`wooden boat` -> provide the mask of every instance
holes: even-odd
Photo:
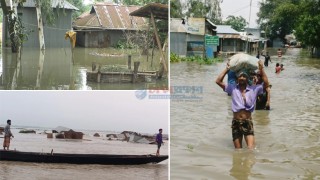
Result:
[[[167,159],[168,159],[168,155],[154,156],[156,155],[119,155],[97,154],[75,154],[53,153],[27,152],[13,151],[9,150],[11,151],[0,150],[0,161],[20,161],[25,162],[48,163],[59,163],[82,164],[93,164],[116,165],[135,165],[153,163],[158,163]]]

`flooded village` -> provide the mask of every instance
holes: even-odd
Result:
[[[237,1],[231,0],[193,1],[171,0],[170,12],[170,86],[191,87],[201,87],[204,91],[192,93],[200,99],[189,99],[182,95],[192,94],[187,91],[179,92],[182,98],[176,101],[172,100],[170,106],[170,161],[170,179],[319,179],[320,175],[318,168],[320,155],[319,142],[320,133],[319,128],[320,107],[318,101],[320,93],[320,44],[319,33],[320,27],[319,20],[320,16],[319,1],[301,1],[247,0]],[[255,60],[255,65],[259,65],[259,71],[253,72],[245,72],[249,69],[250,63],[242,63],[243,67],[236,69],[232,69],[232,62],[238,55],[244,55]],[[251,92],[255,91],[259,87],[254,85],[255,75],[263,77],[264,85],[269,84],[264,90],[266,100],[262,103],[265,108],[259,108],[260,96]],[[236,116],[246,111],[251,116]],[[250,58],[238,58],[239,62]],[[248,110],[250,100],[252,109]],[[252,137],[254,142],[249,144]]]
[[[168,22],[168,6],[157,3],[151,3],[144,6],[132,5],[121,5],[111,2],[98,2],[90,6],[88,11],[84,12],[77,17],[72,16],[80,10],[67,1],[51,1],[53,17],[48,17],[45,11],[40,15],[36,13],[40,10],[33,0],[28,0],[21,6],[13,3],[21,20],[22,29],[20,33],[25,37],[21,41],[21,51],[13,52],[13,46],[10,35],[10,24],[3,19],[2,31],[1,72],[1,89],[10,90],[18,89],[25,90],[126,90],[157,88],[168,89]],[[7,6],[11,6],[8,0]]]

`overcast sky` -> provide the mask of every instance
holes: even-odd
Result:
[[[222,3],[220,3],[221,11],[223,20],[225,20],[229,15],[240,16],[241,16],[246,19],[247,22],[249,22],[250,6],[250,2],[251,0],[222,0]],[[259,2],[261,2],[261,0],[252,0],[250,21],[250,27],[257,27],[256,19],[257,20],[258,19],[256,14],[259,12]]]
[[[54,128],[58,126],[64,126],[73,129],[98,130],[116,131],[120,132],[126,130],[152,134],[157,133],[159,128],[163,128],[164,133],[168,134],[169,100],[159,100],[146,98],[141,100],[137,99],[135,95],[135,91],[0,91],[0,115],[1,119],[0,124],[5,125],[7,119],[12,119],[12,126],[17,125],[43,127],[50,127]]]

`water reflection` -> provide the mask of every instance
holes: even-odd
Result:
[[[247,150],[249,151],[240,150],[236,150],[233,152],[233,156],[232,160],[233,160],[232,164],[232,168],[230,170],[230,175],[234,177],[235,179],[239,179],[243,180],[248,179],[251,174],[251,170],[256,161],[255,155],[253,151]]]
[[[170,65],[171,86],[183,86],[188,85],[203,86],[203,101],[199,103],[183,103],[171,100],[171,137],[171,146],[170,150],[172,155],[170,161],[171,179],[280,179],[319,179],[319,160],[320,154],[319,141],[320,133],[319,128],[320,106],[319,100],[320,90],[320,60],[301,56],[300,49],[291,49],[286,52],[281,61],[285,66],[285,70],[277,75],[274,70],[275,65],[278,61],[276,54],[271,54],[272,63],[265,70],[272,85],[271,94],[271,111],[259,110],[254,111],[253,117],[256,145],[254,153],[250,154],[245,150],[233,153],[233,147],[230,131],[230,126],[232,115],[230,97],[224,94],[213,81],[225,67],[226,61],[208,66],[201,66],[194,63],[177,63]],[[191,142],[204,142],[206,146],[198,146],[191,156],[183,150]],[[215,167],[209,170],[197,164],[211,164]]]
[[[51,48],[44,51],[34,48],[23,48],[22,52],[21,61],[17,61],[17,53],[11,53],[10,47],[2,49],[1,71],[1,89],[16,89],[39,90],[88,90],[95,89],[99,90],[108,89],[124,90],[129,89],[146,89],[152,87],[168,87],[168,80],[165,78],[151,82],[131,83],[104,83],[88,82],[86,72],[92,69],[92,64],[94,63],[104,65],[128,65],[128,54],[132,52],[132,63],[136,61],[141,61],[139,71],[156,71],[160,68],[160,63],[156,63],[160,53],[156,52],[153,57],[149,57],[140,55],[139,52],[133,52],[111,49],[81,48],[76,48],[72,54],[71,48]]]

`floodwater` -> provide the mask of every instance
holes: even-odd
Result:
[[[320,69],[320,59],[313,59],[300,55],[300,49],[289,49],[280,61],[275,55],[271,56],[272,61],[265,70],[272,85],[271,94],[271,111],[262,110],[254,111],[253,120],[257,147],[252,151],[246,149],[234,150],[231,133],[231,122],[232,118],[231,105],[231,100],[215,82],[218,75],[225,67],[226,61],[209,66],[203,66],[193,63],[185,63],[171,64],[170,72],[171,76],[170,86],[203,86],[203,93],[195,94],[203,99],[197,101],[171,100],[171,107],[170,132],[171,136],[170,157],[170,174],[171,180],[180,179],[305,179],[320,179]],[[275,62],[283,63],[285,70],[279,74],[275,74]]]
[[[95,179],[99,180],[112,179],[143,179],[147,180],[151,179],[160,180],[164,180],[168,179],[168,159],[157,164],[135,165],[86,165],[38,163],[15,162],[5,161],[1,161],[0,170],[0,180],[32,180],[37,179],[46,180],[63,179],[61,180],[74,179]],[[77,153],[100,154],[151,154],[155,154],[156,150],[156,145],[142,144],[118,141],[113,141],[107,140],[106,135],[109,132],[100,131],[80,131],[85,133],[83,140],[47,139],[46,134],[38,134],[44,131],[37,130],[37,134],[19,134],[17,129],[12,129],[14,136],[11,142],[10,149],[15,149],[20,151],[41,152],[51,152],[51,148],[55,153]],[[168,155],[168,144],[166,141],[160,151],[162,155]],[[98,132],[102,137],[92,137],[95,132]],[[1,139],[2,144],[3,139]]]
[[[71,48],[48,48],[42,53],[39,49],[31,48],[22,48],[21,64],[17,60],[16,53],[11,53],[11,48],[2,48],[2,59],[0,59],[1,69],[0,71],[1,77],[0,89],[11,90],[19,89],[26,90],[133,90],[140,89],[163,88],[168,87],[168,81],[166,77],[159,80],[150,81],[139,83],[99,83],[87,81],[86,72],[92,70],[92,64],[102,65],[128,66],[128,54],[131,54],[131,67],[133,70],[133,62],[140,61],[139,71],[155,71],[159,70],[160,61],[159,60],[160,55],[159,51],[150,49],[148,56],[144,55],[140,55],[139,50],[120,50],[109,48],[75,48],[72,56]]]

